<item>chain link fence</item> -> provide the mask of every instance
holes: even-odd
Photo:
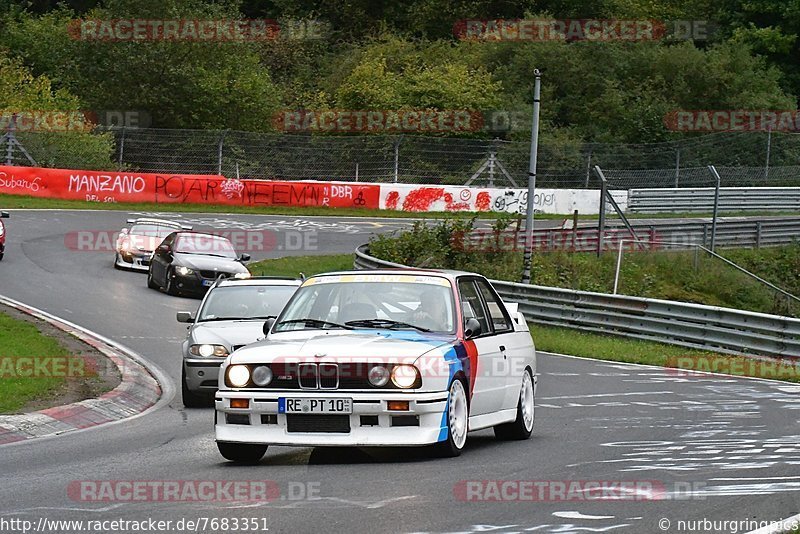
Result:
[[[323,180],[416,183],[504,187],[525,186],[527,178],[529,143],[502,140],[391,135],[333,136],[280,134],[227,131],[114,128],[85,133],[18,132],[5,135],[0,142],[0,156],[6,164],[16,165],[185,174],[222,174],[229,177],[290,180],[318,179]],[[670,142],[646,144],[540,143],[537,186],[548,188],[597,188],[599,184],[591,168],[601,165],[613,189],[710,186],[706,165],[715,164],[722,177],[722,187],[800,186],[800,135],[792,133],[737,132],[707,134]]]

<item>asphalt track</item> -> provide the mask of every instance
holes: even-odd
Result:
[[[471,434],[465,453],[459,459],[431,459],[424,450],[407,449],[271,448],[259,466],[237,467],[223,461],[213,444],[212,409],[184,409],[175,391],[180,375],[179,345],[186,328],[175,321],[175,311],[194,309],[199,301],[169,296],[146,288],[144,274],[113,270],[111,253],[78,251],[68,244],[70,231],[118,231],[128,214],[113,212],[15,210],[7,222],[9,241],[5,259],[0,264],[0,293],[99,332],[139,353],[171,380],[159,407],[139,418],[60,436],[0,447],[0,519],[49,520],[173,520],[207,518],[257,518],[271,532],[663,532],[664,518],[671,522],[668,532],[734,532],[730,527],[709,530],[678,524],[682,520],[776,520],[800,512],[800,386],[765,381],[707,376],[684,376],[673,371],[540,354],[536,422],[533,438],[523,442],[499,443],[489,430]],[[255,259],[293,254],[349,252],[372,234],[409,225],[408,221],[305,217],[187,215],[197,226],[271,228],[278,235],[273,249],[253,253]],[[88,502],[67,494],[71,483],[80,481],[269,480],[280,486],[281,497],[269,502]],[[464,499],[465,481],[550,481],[551,493],[534,500],[477,501]],[[558,494],[559,482],[626,482],[655,492],[600,501],[578,493]],[[312,234],[316,244],[296,250],[296,232]],[[497,498],[486,485],[471,496]]]

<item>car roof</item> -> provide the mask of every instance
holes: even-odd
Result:
[[[216,287],[247,286],[298,286],[303,282],[299,279],[284,277],[252,277],[244,279],[222,279]]]
[[[137,218],[130,221],[129,224],[143,224],[147,223],[152,224],[167,226],[178,228],[178,229],[183,227],[181,223],[174,221],[167,220],[154,218]]]
[[[409,267],[407,268],[364,270],[337,271],[313,275],[313,277],[318,277],[332,275],[392,275],[405,274],[428,275],[440,276],[452,280],[460,276],[484,276],[477,273],[456,270],[440,269],[426,269]]]

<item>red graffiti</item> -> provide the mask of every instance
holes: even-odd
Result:
[[[477,196],[475,201],[475,205],[476,211],[489,211],[491,203],[491,197],[488,191],[481,191]]]
[[[386,199],[386,209],[392,210],[396,210],[398,205],[399,197],[399,191],[392,191],[387,194]]]
[[[444,188],[427,188],[423,187],[409,192],[404,201],[403,202],[403,210],[415,212],[429,211],[432,204],[442,198],[444,194]]]

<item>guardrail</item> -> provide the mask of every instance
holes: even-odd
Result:
[[[713,208],[715,188],[672,189],[629,189],[627,212],[632,213],[675,213],[708,212]],[[720,188],[719,207],[720,211],[735,211],[739,212],[752,211],[785,211],[800,210],[800,188]]]
[[[501,297],[510,302],[516,302],[529,321],[540,324],[565,327],[592,332],[613,333],[630,337],[731,354],[788,357],[800,357],[800,319],[791,318],[727,308],[647,298],[605,294],[491,280]],[[355,250],[354,268],[359,269],[402,268],[406,266],[381,260],[370,256],[367,245],[362,245]]]
[[[715,247],[754,247],[786,245],[800,240],[800,218],[774,218],[750,219],[720,219],[717,223]],[[642,223],[635,220],[630,221],[642,246],[658,248],[661,242],[671,242],[669,248],[679,248],[683,245],[688,248],[698,245],[706,247],[710,245],[713,221],[674,221],[666,219],[662,221]],[[537,250],[565,250],[581,252],[596,252],[598,244],[598,227],[580,225],[572,229],[547,229],[535,230],[533,234],[533,248]],[[525,235],[524,230],[504,230],[498,235],[488,229],[479,229],[466,236],[465,245],[478,249],[483,247],[516,248],[521,250],[524,246]],[[620,224],[609,220],[603,236],[602,245],[604,250],[617,250],[621,239],[631,243],[631,233]]]

